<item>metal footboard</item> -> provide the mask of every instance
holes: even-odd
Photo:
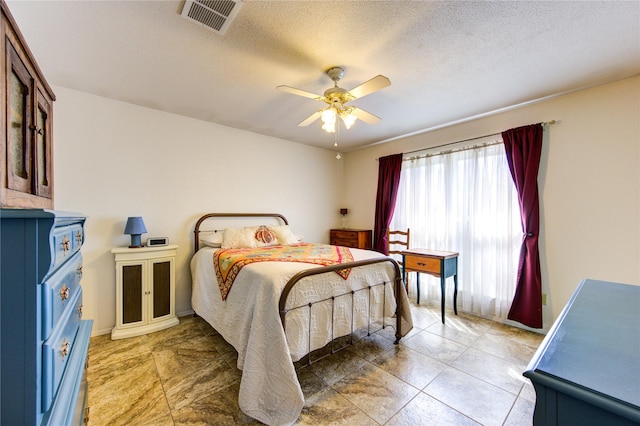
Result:
[[[371,298],[371,293],[376,287],[383,286],[382,329],[388,326],[385,322],[386,304],[386,290],[388,281],[371,284],[359,290],[353,290],[327,298],[287,309],[287,303],[289,295],[297,283],[303,279],[311,276],[348,269],[389,262],[393,265],[394,271],[393,281],[394,297],[396,301],[395,316],[395,344],[399,343],[401,337],[401,321],[399,296],[402,289],[402,279],[399,266],[395,260],[389,257],[385,257],[338,264],[320,268],[307,269],[296,274],[286,283],[279,300],[279,311],[282,325],[286,333],[286,317],[288,313],[294,310],[309,307],[310,313],[309,317],[308,338],[309,351],[306,356],[308,363],[311,363],[311,310],[313,305],[326,302],[331,299],[332,315],[336,298],[351,296],[352,307],[351,328],[348,339],[348,343],[335,349],[334,344],[338,339],[347,336],[334,336],[333,321],[330,336],[330,354],[355,343],[353,339],[355,332],[355,303],[354,298],[356,293],[369,291],[369,303],[367,323],[367,336],[371,335],[372,331]]]

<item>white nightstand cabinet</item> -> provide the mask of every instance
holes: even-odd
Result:
[[[175,314],[175,259],[178,245],[167,246],[134,248],[120,247],[110,250],[115,255],[116,271],[116,324],[112,331],[111,339],[118,339],[136,336],[165,329],[180,323]]]

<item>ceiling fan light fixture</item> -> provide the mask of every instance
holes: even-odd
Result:
[[[344,123],[347,130],[351,128],[357,119],[357,117],[349,112],[345,111],[340,113],[340,116]]]
[[[345,127],[348,131],[358,119],[370,125],[377,124],[380,118],[355,106],[345,106],[346,103],[368,95],[384,88],[391,84],[389,79],[381,74],[348,91],[338,86],[338,82],[344,75],[344,67],[332,67],[325,72],[334,82],[334,86],[324,91],[324,95],[319,95],[289,86],[281,85],[276,87],[278,90],[324,102],[329,106],[315,112],[297,125],[302,127],[307,126],[320,118],[322,122],[322,129],[329,133],[337,134],[339,125],[337,121],[339,115]]]
[[[336,118],[337,112],[335,108],[329,107],[322,112],[321,119],[323,123],[322,129],[329,133],[335,133],[336,123]]]

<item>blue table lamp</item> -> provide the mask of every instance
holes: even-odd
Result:
[[[138,248],[142,247],[141,240],[141,234],[146,233],[147,230],[143,221],[142,217],[129,217],[125,227],[124,234],[128,234],[131,235],[131,243],[130,248]]]

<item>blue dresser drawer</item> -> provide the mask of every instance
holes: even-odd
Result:
[[[48,338],[52,330],[66,309],[77,309],[70,302],[80,290],[80,281],[82,277],[82,254],[78,251],[72,258],[50,277],[45,282],[43,286],[43,297],[42,310],[43,330],[42,335],[44,341]]]
[[[50,406],[71,355],[74,349],[74,342],[81,319],[82,292],[80,287],[75,296],[70,299],[70,309],[65,309],[63,314],[51,335],[43,344],[42,387],[42,405],[44,411]]]
[[[64,375],[60,384],[57,396],[50,410],[43,419],[42,426],[60,426],[58,425],[80,426],[85,425],[86,406],[88,390],[88,383],[86,377],[86,362],[93,320],[82,320],[74,344],[74,350],[69,356],[68,366],[65,370]]]
[[[83,229],[82,223],[74,224],[55,228],[52,234],[52,243],[51,247],[52,253],[52,266],[50,271],[54,271],[74,254],[79,251],[84,240]]]

